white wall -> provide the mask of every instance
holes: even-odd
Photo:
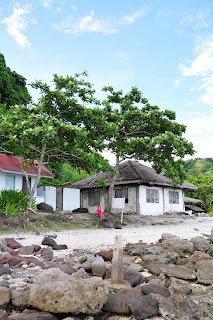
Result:
[[[165,204],[165,212],[181,212],[185,211],[183,196],[183,192],[182,189],[177,189],[165,188],[164,192]],[[170,204],[169,201],[169,191],[174,191],[179,192],[179,204],[174,203]]]
[[[44,202],[52,206],[55,211],[56,207],[56,188],[51,186],[46,186],[46,190],[44,198]]]
[[[139,210],[140,214],[145,215],[161,215],[165,212],[183,212],[184,210],[183,193],[182,189],[178,189],[166,188],[158,187],[152,186],[154,187],[149,187],[141,185],[140,187],[139,185]],[[146,200],[146,191],[147,187],[149,189],[157,189],[159,192],[159,203],[147,203]],[[169,191],[174,191],[179,192],[179,202],[178,204],[174,203],[170,204],[169,201]]]
[[[5,188],[5,173],[4,173],[0,171],[0,190],[6,189]]]
[[[162,215],[163,213],[163,191],[161,187],[149,187],[141,185],[139,187],[139,211],[141,215]],[[149,189],[157,189],[159,192],[159,203],[147,203],[146,200],[146,191],[147,187]]]
[[[66,188],[64,188],[63,191],[63,210],[66,211],[72,211],[78,208],[80,208],[80,189]]]

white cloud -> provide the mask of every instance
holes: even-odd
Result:
[[[146,15],[151,9],[151,7],[144,6],[144,7],[139,10],[136,11],[130,14],[125,16],[121,19],[121,23],[124,24],[130,24],[134,23],[137,19]]]
[[[183,79],[177,79],[173,82],[172,86],[173,84],[173,87],[177,88],[178,87],[182,86],[183,84],[182,85]]]
[[[187,120],[182,121],[181,123],[183,123],[188,126],[187,127],[185,137],[194,144],[194,149],[198,152],[194,155],[197,157],[212,157],[213,153],[213,146],[212,142],[213,138],[213,125],[212,127],[213,119],[213,115],[208,115],[210,116],[200,116],[193,119]]]
[[[2,23],[7,25],[7,32],[13,37],[14,37],[16,42],[23,47],[26,48],[30,49],[31,45],[28,40],[26,36],[22,33],[22,30],[25,30],[27,26],[27,21],[26,17],[28,13],[29,15],[30,10],[29,5],[26,4],[21,7],[14,7],[13,10],[13,14],[2,21]],[[35,19],[34,22],[35,24]]]
[[[101,20],[94,18],[94,10],[92,10],[90,15],[83,17],[81,17],[79,22],[75,23],[72,27],[73,32],[74,34],[78,34],[82,32],[99,32],[105,34],[114,34],[118,32],[116,28],[112,27],[107,21]]]
[[[72,11],[76,12],[77,11],[77,7],[75,5],[71,5],[71,7]]]
[[[204,91],[204,93],[197,100],[201,101],[206,104],[213,104],[213,35],[211,35],[206,38],[197,37],[196,44],[194,52],[196,56],[195,56],[194,60],[188,63],[189,66],[186,66],[181,63],[179,65],[181,73],[184,77],[198,77],[201,83],[197,90]]]
[[[122,25],[134,23],[138,18],[143,16],[148,13],[151,8],[145,7],[131,14],[114,20],[110,19],[100,19],[96,18],[94,10],[91,10],[90,14],[83,17],[79,17],[79,18],[75,23],[70,21],[75,19],[70,17],[65,19],[58,24],[54,24],[53,27],[58,30],[63,31],[70,34],[78,35],[84,32],[90,32],[101,33],[106,35],[110,35],[119,33]],[[76,12],[76,7],[72,6],[72,10]]]
[[[55,0],[40,0],[40,2],[41,2],[43,7],[47,8],[51,7],[54,1]]]
[[[194,30],[200,29],[208,27],[209,23],[208,25],[207,19],[209,15],[209,10],[195,10],[191,13],[187,13],[184,18],[180,23],[180,26],[184,26],[182,27],[188,26],[192,27],[193,31]]]

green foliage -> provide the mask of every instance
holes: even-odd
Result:
[[[121,161],[127,158],[133,158],[153,163],[154,169],[159,173],[162,171],[176,183],[182,183],[185,177],[185,173],[183,169],[183,157],[188,154],[192,155],[194,152],[192,143],[189,142],[182,136],[186,129],[184,125],[175,122],[176,117],[175,112],[168,110],[163,111],[156,105],[153,106],[148,103],[148,100],[143,97],[141,92],[135,87],[128,93],[124,95],[122,91],[116,91],[111,87],[104,87],[103,91],[108,92],[107,99],[103,101],[104,107],[103,112],[109,122],[116,125],[113,136],[108,141],[106,148],[112,151],[116,156],[117,160],[117,164]]]
[[[22,76],[18,74],[14,71],[11,71],[9,67],[6,66],[6,63],[3,55],[1,53],[0,55],[0,104],[4,104],[8,107],[9,107],[16,104],[24,104],[26,105],[31,100],[31,96],[30,96],[26,86],[26,79]]]
[[[28,198],[29,194],[26,192],[24,192],[16,190],[2,190],[0,194],[0,208],[1,210],[6,212],[9,215],[14,216],[12,215],[17,215],[21,212],[26,211],[27,207]],[[35,200],[34,198],[32,208],[35,208]]]
[[[187,181],[198,186],[198,190],[196,190],[193,192],[187,192],[187,196],[203,200],[207,211],[211,210],[211,206],[213,194],[213,174],[212,176],[208,176],[201,174],[200,174],[196,176],[189,176],[187,177]]]
[[[213,158],[204,158],[206,159],[198,158],[194,158],[196,159],[192,159],[185,161],[184,162],[184,169],[187,174],[195,176],[196,175],[200,174],[209,175],[213,175]]]

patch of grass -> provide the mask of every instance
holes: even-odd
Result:
[[[51,221],[45,219],[44,221],[43,219],[43,226],[47,228],[51,228],[53,224],[52,223]]]
[[[168,220],[161,222],[158,224],[163,225],[177,225],[181,223],[183,223],[183,221],[166,221]]]
[[[33,231],[34,230],[34,226],[32,224],[28,224],[27,223],[26,228],[28,231]]]

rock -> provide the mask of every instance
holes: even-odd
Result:
[[[159,311],[160,315],[166,319],[181,319],[188,320],[213,319],[212,315],[213,313],[213,303],[212,305],[213,294],[212,290],[205,294],[200,296],[186,295],[182,293],[175,293],[166,298],[162,297],[163,296],[158,295],[159,305]]]
[[[74,210],[71,212],[80,213],[89,213],[88,209],[86,208],[79,208]]]
[[[80,269],[74,273],[73,272],[72,277],[79,278],[89,278],[89,276],[87,272],[82,268]]]
[[[144,319],[154,316],[158,315],[158,300],[154,299],[151,295],[146,295],[148,296],[136,297],[138,298],[132,297],[127,299],[127,304],[131,311],[135,319],[141,320]]]
[[[30,307],[29,300],[30,289],[30,285],[26,284],[25,286],[18,286],[11,291],[11,301],[13,305],[17,307],[22,308]]]
[[[0,255],[0,264],[9,264],[9,266],[16,266],[21,263],[25,263],[23,262],[25,261],[23,257],[19,256],[14,256],[7,254],[9,255]]]
[[[130,268],[136,271],[141,272],[143,270],[143,266],[137,263],[133,263],[129,265],[129,269]]]
[[[94,320],[104,320],[108,319],[111,315],[111,313],[109,312],[101,312],[101,313],[94,315]]]
[[[108,311],[113,313],[122,314],[131,314],[130,308],[127,305],[127,299],[134,296],[135,298],[136,299],[142,296],[142,294],[141,293],[137,291],[132,289],[130,290],[122,290],[122,289],[115,293],[113,292],[109,295],[107,300],[103,307],[103,310]]]
[[[0,286],[3,287],[9,288],[10,287],[10,283],[7,281],[3,281],[5,280],[1,281],[0,282]]]
[[[211,241],[206,239],[203,237],[197,237],[192,239],[191,240],[192,244],[193,242],[194,248],[195,250],[200,251],[206,252],[210,249],[211,245]]]
[[[59,268],[61,271],[69,275],[71,275],[75,273],[77,271],[68,265],[63,264],[65,265],[60,265]]]
[[[166,268],[166,265],[161,263],[155,262],[151,262],[153,263],[150,263],[146,265],[146,269],[152,273],[153,274],[158,276],[162,271],[163,270]]]
[[[114,228],[115,227],[113,222],[107,221],[99,221],[101,227],[102,226],[104,228]]]
[[[54,210],[52,206],[48,204],[47,204],[44,202],[37,204],[37,209],[43,212],[54,212]]]
[[[1,309],[0,310],[0,319],[3,320],[7,320],[8,319],[8,315],[6,311]]]
[[[98,277],[94,277],[86,279],[81,279],[66,275],[57,269],[50,269],[42,272],[42,274],[34,278],[34,282],[31,287],[30,294],[30,304],[34,307],[47,311],[57,313],[71,313],[75,315],[80,313],[93,314],[99,313],[107,299],[108,289],[105,285],[103,280]]]
[[[164,233],[162,236],[162,244],[163,248],[165,248],[171,251],[174,251],[182,255],[184,255],[187,253],[191,253],[194,251],[194,247],[193,243],[187,240],[185,240],[173,235]]]
[[[124,253],[125,251],[128,255],[133,256],[140,256],[146,254],[146,243],[143,243],[140,242],[136,243],[127,243],[125,247],[124,248]]]
[[[184,266],[174,265],[170,265],[163,270],[163,271],[167,276],[172,277],[178,278],[180,279],[191,280],[195,280],[197,277],[195,271]]]
[[[41,247],[38,245],[34,245],[34,252],[37,252],[41,250]]]
[[[68,249],[67,245],[55,245],[51,248],[53,248],[53,250],[64,250]]]
[[[45,237],[42,241],[42,245],[46,245],[52,247],[56,246],[57,244],[54,239],[53,239],[50,237]]]
[[[92,273],[94,276],[103,277],[104,277],[104,276],[106,272],[106,264],[104,260],[101,256],[97,256],[95,261],[92,264]]]
[[[11,274],[12,272],[10,268],[6,265],[0,265],[0,276],[2,276],[4,274]]]
[[[10,298],[10,289],[5,287],[0,287],[0,309],[6,309],[7,305],[9,304]]]
[[[104,260],[105,261],[111,261],[113,257],[113,252],[112,250],[108,250],[106,251],[100,251],[96,253],[96,255],[101,256]]]
[[[124,280],[126,280],[130,283],[132,287],[134,287],[141,283],[143,281],[143,277],[140,272],[137,271],[126,266],[123,266],[124,274]],[[111,268],[107,270],[106,274],[105,279],[110,279],[111,277],[111,269],[113,268]]]
[[[1,252],[5,252],[9,250],[10,248],[3,243],[0,243],[0,250]]]
[[[209,260],[205,261],[201,261],[197,263],[197,272],[198,282],[206,284],[213,284],[213,260]]]
[[[24,310],[23,313],[19,314],[17,314],[13,315],[8,318],[10,320],[57,320],[57,318],[53,315],[48,312],[40,311],[42,312],[40,312],[36,310]]]
[[[22,245],[13,238],[5,238],[5,240],[7,244],[8,247],[12,249],[17,249],[22,247]]]
[[[52,247],[49,247],[41,249],[41,256],[44,258],[52,260],[54,256]]]
[[[168,297],[170,294],[169,289],[164,286],[160,284],[155,284],[151,283],[153,284],[144,285],[141,287],[141,291],[144,295],[148,295],[153,293],[162,295],[164,297]]]
[[[32,255],[34,252],[34,246],[22,246],[18,251],[19,254],[22,255]]]

